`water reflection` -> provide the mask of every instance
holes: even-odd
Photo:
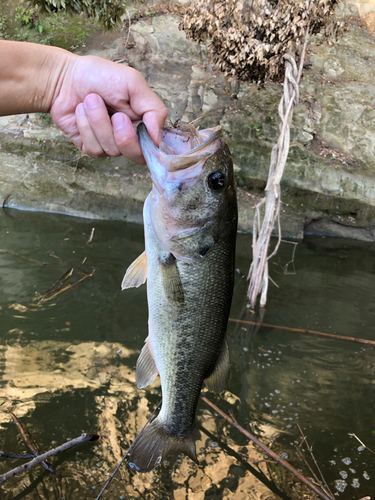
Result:
[[[144,288],[120,292],[121,280],[127,267],[143,250],[143,233],[141,227],[128,224],[80,219],[7,210],[0,214],[0,393],[2,409],[12,409],[46,450],[86,431],[102,435],[101,443],[86,444],[56,457],[52,462],[62,476],[60,488],[65,498],[95,498],[160,399],[159,381],[141,392],[135,385],[135,364],[147,333],[147,306]],[[295,445],[301,442],[297,421],[314,445],[315,456],[333,490],[344,500],[367,495],[372,491],[374,458],[350,433],[356,434],[369,448],[373,448],[374,352],[372,347],[275,329],[231,322],[229,332],[232,365],[230,385],[223,395],[206,395],[226,412],[233,411],[237,420],[278,452],[285,452],[296,467],[304,467],[296,458]],[[271,285],[264,321],[270,324],[312,329],[375,340],[373,295],[375,256],[374,247],[333,240],[310,239],[298,246],[295,258],[296,274],[283,274],[283,266],[290,260],[293,247],[285,245],[271,263],[271,276],[280,288]],[[171,457],[163,467],[142,476],[123,466],[103,498],[117,498],[226,499],[274,500],[307,493],[268,462],[256,463],[264,457],[237,431],[225,425],[201,403],[198,409],[198,466],[184,457]],[[39,467],[25,475],[16,477],[1,486],[1,498],[56,499],[54,478]],[[78,267],[86,256],[85,273],[97,269],[94,275],[47,302],[37,304],[33,299],[44,292],[71,267]],[[3,450],[14,453],[27,451],[7,413],[0,413],[0,432]],[[258,320],[245,304],[245,284],[243,279],[236,289],[231,317],[248,321]],[[250,237],[239,235],[237,266],[246,274],[249,264]],[[1,473],[20,462],[3,461],[0,465]],[[92,244],[86,244],[94,225],[96,229]],[[351,464],[343,463],[343,458],[350,458]]]

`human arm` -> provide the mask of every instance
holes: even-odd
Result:
[[[121,65],[93,56],[78,56],[59,48],[27,43],[7,41],[0,41],[0,115],[14,114],[30,112],[50,112],[56,124],[83,152],[95,157],[124,155],[134,161],[144,163],[138,140],[133,122],[144,120],[153,141],[158,144],[160,140],[160,133],[166,118],[167,110],[158,97],[154,94],[141,74],[132,68]]]

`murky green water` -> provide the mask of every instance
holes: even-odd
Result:
[[[134,366],[147,334],[147,308],[145,287],[121,292],[120,284],[126,268],[143,250],[143,228],[135,225],[8,210],[0,213],[0,409],[11,409],[46,451],[86,431],[101,434],[100,443],[88,443],[56,457],[51,461],[60,474],[59,485],[62,496],[67,499],[94,499],[161,398],[159,381],[141,392],[135,387]],[[295,467],[303,469],[307,477],[313,476],[297,456],[295,445],[301,443],[300,425],[313,448],[315,457],[332,491],[342,500],[360,499],[375,492],[375,454],[361,447],[354,434],[368,447],[375,450],[374,387],[375,348],[369,345],[315,336],[269,327],[255,328],[252,324],[230,322],[228,330],[232,364],[230,385],[223,395],[205,394],[225,412],[233,411],[238,422],[279,453],[284,453]],[[271,284],[263,321],[268,324],[305,329],[375,340],[375,246],[337,240],[311,238],[298,245],[295,255],[295,274],[290,263],[286,274],[283,267],[292,258],[293,245],[283,244],[277,257],[271,260],[271,276],[280,288]],[[255,465],[251,462],[263,458],[243,436],[223,422],[202,402],[198,409],[198,467],[185,457],[173,457],[159,469],[143,475],[133,473],[125,464],[102,498],[233,499],[275,500],[306,497],[298,484],[268,462]],[[55,480],[50,474],[40,467],[0,485],[0,499],[56,499]],[[26,453],[27,449],[8,414],[0,412],[0,449],[10,453]],[[252,321],[258,319],[246,308],[245,295],[246,285],[242,279],[236,288],[231,318]],[[251,238],[239,234],[237,265],[245,274],[248,270]],[[73,266],[75,271],[64,286],[82,279],[78,284],[38,302],[41,296]],[[21,461],[1,460],[1,474]],[[95,230],[92,244],[87,244],[93,226]]]

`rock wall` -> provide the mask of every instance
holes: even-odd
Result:
[[[290,153],[282,185],[283,199],[282,225],[284,236],[302,237],[304,230],[372,240],[375,221],[375,37],[375,0],[366,2],[346,0],[336,15],[346,18],[349,30],[333,46],[320,45],[318,39],[310,41],[307,63],[301,85],[301,100],[294,113]],[[267,178],[271,149],[278,136],[278,118],[277,109],[282,89],[280,84],[267,84],[263,89],[251,84],[239,84],[216,73],[210,65],[206,45],[186,40],[185,34],[178,29],[178,16],[160,15],[137,20],[116,39],[111,35],[109,44],[95,46],[95,38],[89,42],[85,52],[129,64],[142,72],[150,85],[166,104],[173,121],[176,116],[188,121],[203,115],[202,126],[222,125],[231,149],[239,188],[240,216],[240,231],[251,231],[253,210]],[[140,221],[142,203],[149,189],[150,181],[146,169],[135,165],[123,158],[98,160],[81,157],[56,128],[46,123],[45,116],[0,117],[0,145],[0,198],[8,206],[50,210],[78,215]],[[125,48],[126,39],[134,43],[132,48]]]

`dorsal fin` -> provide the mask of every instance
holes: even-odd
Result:
[[[219,357],[215,367],[213,371],[210,376],[205,379],[205,383],[207,387],[210,391],[218,393],[224,391],[227,385],[229,378],[230,361],[229,358],[229,349],[226,337],[225,337],[222,349]]]
[[[146,282],[148,265],[147,264],[147,258],[146,251],[144,251],[128,268],[123,279],[121,287],[122,287],[122,290],[134,287],[138,287]]]

